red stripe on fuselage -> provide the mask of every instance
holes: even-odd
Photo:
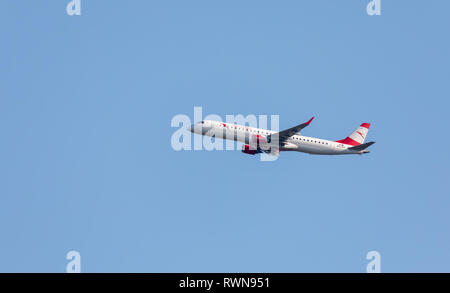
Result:
[[[349,137],[346,138],[342,140],[336,141],[336,142],[345,144],[349,145],[354,146],[360,145],[360,143],[358,143],[358,142],[354,140]]]

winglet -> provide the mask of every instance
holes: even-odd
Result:
[[[304,124],[309,125],[311,122],[315,117],[313,116],[314,117],[310,118],[311,119]]]

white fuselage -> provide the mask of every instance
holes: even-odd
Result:
[[[232,140],[241,142],[245,144],[251,144],[252,137],[259,136],[265,137],[278,133],[275,131],[233,124],[208,120],[204,120],[191,126],[189,130],[194,133],[202,135],[213,136],[217,138]],[[359,151],[348,149],[353,146],[333,141],[310,137],[303,136],[299,134],[296,134],[287,139],[284,144],[280,147],[279,151],[294,151],[312,154],[332,155],[347,154],[360,154],[370,152],[367,150]]]

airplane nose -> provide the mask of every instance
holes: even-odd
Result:
[[[188,126],[187,129],[189,132],[193,132],[194,128],[194,125],[190,125],[192,126]]]

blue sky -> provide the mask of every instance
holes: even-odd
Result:
[[[450,272],[449,158],[449,113],[450,41],[448,36],[450,3],[446,1],[382,1],[382,16],[368,16],[365,10],[368,0],[338,1],[327,0],[239,1],[104,1],[82,0],[82,16],[66,15],[67,0],[16,1],[8,0],[3,2],[0,20],[0,272],[65,272],[67,251],[80,251],[82,272],[365,272],[367,251],[380,251],[382,272]],[[265,162],[237,151],[173,151],[169,141],[175,129],[169,125],[175,114],[193,115],[194,106],[202,106],[204,114],[280,114],[280,128],[287,128],[317,116],[303,134],[334,140],[346,137],[362,122],[372,123],[368,138],[377,142],[365,156],[315,156],[299,153],[283,153],[278,161]]]

